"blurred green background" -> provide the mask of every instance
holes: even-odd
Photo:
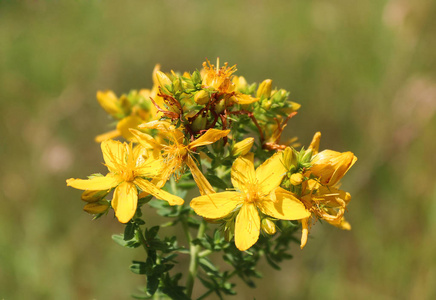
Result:
[[[315,131],[322,131],[321,149],[354,152],[359,159],[344,179],[342,187],[353,195],[347,217],[354,230],[347,232],[319,223],[313,227],[308,245],[303,251],[294,245],[294,259],[285,263],[280,273],[263,264],[264,279],[257,281],[259,288],[250,290],[239,283],[237,299],[436,299],[436,117],[436,2],[425,0],[378,0],[356,1],[337,0],[273,1],[94,1],[26,1],[0,0],[0,275],[0,299],[127,299],[145,281],[128,270],[131,259],[142,259],[142,251],[124,249],[112,242],[111,235],[122,232],[123,226],[110,216],[95,221],[83,211],[79,191],[66,187],[65,179],[104,171],[100,149],[93,141],[94,136],[107,130],[110,121],[95,99],[96,90],[112,89],[119,94],[130,90],[151,87],[151,71],[156,63],[161,63],[163,70],[196,70],[205,59],[227,61],[238,66],[238,75],[244,75],[249,82],[259,82],[266,78],[273,79],[273,85],[291,91],[291,99],[302,104],[301,112],[289,122],[288,133],[299,137],[302,144],[307,146]],[[149,225],[158,224],[159,220],[151,218]]]

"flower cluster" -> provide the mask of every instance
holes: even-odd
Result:
[[[339,181],[355,162],[357,158],[350,152],[341,153],[330,150],[318,151],[320,134],[315,134],[313,141],[307,149],[296,150],[295,138],[281,143],[281,135],[289,120],[296,115],[300,105],[288,100],[289,92],[273,88],[272,81],[268,79],[259,84],[248,84],[243,76],[235,76],[236,66],[229,67],[227,63],[220,67],[218,59],[216,66],[207,61],[201,70],[190,73],[163,73],[157,65],[153,72],[153,87],[117,97],[112,91],[101,91],[97,93],[97,99],[104,110],[116,120],[116,129],[98,136],[95,141],[100,142],[104,161],[108,171],[106,175],[94,174],[85,179],[67,179],[67,185],[84,191],[81,198],[86,202],[85,211],[99,215],[105,214],[112,208],[120,223],[127,223],[138,214],[146,201],[138,201],[149,196],[165,201],[171,206],[184,204],[184,199],[167,191],[166,182],[171,181],[181,184],[185,181],[194,180],[200,195],[190,201],[190,209],[210,223],[219,223],[226,239],[230,241],[234,238],[235,246],[243,252],[256,244],[261,233],[267,236],[276,234],[278,225],[285,221],[296,221],[302,224],[301,248],[306,244],[309,227],[319,218],[342,229],[351,229],[343,217],[351,197],[348,193],[339,189]],[[124,142],[112,140],[118,137],[125,138]],[[112,193],[112,199],[106,199]]]

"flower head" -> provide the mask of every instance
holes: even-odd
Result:
[[[241,104],[250,104],[259,100],[259,98],[255,98],[247,94],[244,94],[236,90],[236,86],[232,79],[232,74],[237,70],[235,65],[229,68],[227,62],[220,69],[219,64],[219,59],[217,59],[217,68],[208,61],[203,63],[204,73],[203,71],[202,85],[206,88],[212,89],[216,91],[220,94],[229,97],[230,104],[234,103]]]
[[[141,147],[134,147],[130,144],[111,140],[105,140],[101,145],[105,164],[110,172],[105,176],[98,176],[85,180],[72,178],[67,180],[67,185],[79,189],[89,191],[108,191],[115,187],[113,198],[111,204],[114,210],[116,216],[121,223],[127,223],[134,216],[137,207],[138,193],[138,188],[143,191],[152,195],[159,199],[167,201],[171,205],[179,205],[183,204],[183,199],[168,193],[162,190],[154,184],[144,178],[157,178],[161,172],[162,166],[162,159],[157,155],[149,152],[145,149]]]
[[[232,213],[236,214],[235,229],[235,244],[239,250],[244,251],[248,249],[255,244],[258,239],[261,227],[260,220],[262,215],[268,216],[279,219],[290,220],[296,220],[308,217],[310,214],[299,200],[291,193],[279,187],[286,171],[281,161],[282,154],[281,152],[274,155],[255,170],[253,162],[253,157],[252,153],[238,158],[234,161],[231,171],[231,181],[236,190],[209,194],[194,198],[191,202],[191,206],[198,215],[211,219],[220,219],[225,217]]]
[[[163,163],[165,167],[162,173],[162,179],[166,181],[174,173],[177,180],[184,172],[187,165],[193,174],[194,180],[198,183],[197,178],[201,178],[203,176],[197,168],[193,159],[192,154],[197,147],[213,144],[213,143],[229,134],[230,130],[209,129],[201,136],[195,140],[190,142],[187,142],[183,132],[167,122],[163,121],[155,121],[141,125],[140,128],[159,129],[159,138],[156,139],[149,135],[138,130],[131,129],[132,134],[134,134],[140,144],[147,149],[154,149],[159,151],[162,153]],[[199,185],[200,191],[205,188]]]

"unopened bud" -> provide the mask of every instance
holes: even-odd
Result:
[[[276,233],[276,228],[275,223],[271,220],[267,218],[263,218],[265,219],[262,219],[262,223],[261,224],[262,230],[266,233],[270,235],[272,235]]]
[[[101,190],[95,191],[91,190],[87,190],[82,193],[81,198],[84,201],[91,203],[100,201],[102,199],[107,195],[109,191],[107,190]]]
[[[312,157],[313,151],[312,149],[309,149],[305,151],[301,158],[300,164],[310,163],[308,162],[310,162]]]
[[[295,186],[300,185],[303,181],[303,175],[300,173],[295,173],[290,176],[290,183]]]
[[[208,92],[204,90],[200,90],[200,91],[196,93],[194,97],[194,101],[198,104],[203,105],[208,103],[210,99],[210,96]]]
[[[111,116],[116,117],[121,114],[122,114],[122,110],[121,109],[118,105],[118,99],[116,95],[111,91],[107,91],[101,92],[103,91],[98,91],[97,94],[97,99],[99,103],[105,111],[111,115]]]
[[[105,212],[109,207],[109,205],[107,204],[93,203],[89,203],[84,206],[83,210],[91,214],[97,214]]]
[[[271,90],[272,80],[268,79],[265,79],[259,86],[256,96],[258,98],[264,97],[265,98],[269,98],[271,95]]]
[[[226,101],[224,98],[222,99],[215,104],[215,112],[219,114],[223,112],[226,106]]]
[[[247,83],[246,79],[242,76],[234,76],[232,80],[233,84],[235,84],[235,86],[238,91],[243,90],[247,87]]]
[[[129,115],[131,111],[131,104],[127,96],[126,95],[122,95],[119,100],[120,106],[124,114],[125,115]]]
[[[279,90],[274,92],[272,96],[273,101],[279,102],[285,100],[288,96],[288,92],[286,90],[282,89]]]
[[[232,150],[232,155],[235,156],[244,155],[248,153],[251,149],[253,145],[254,141],[254,138],[250,137],[251,138],[247,138],[235,144]]]
[[[285,167],[288,171],[292,171],[297,168],[297,159],[296,154],[295,154],[293,149],[288,147],[287,147],[283,153],[283,162]]]
[[[157,71],[156,74],[157,79],[161,87],[166,89],[167,84],[168,85],[170,86],[172,85],[172,81],[170,79],[167,75],[160,71]]]
[[[200,130],[204,130],[206,126],[207,120],[207,116],[204,114],[200,114],[202,115],[198,115],[192,123],[191,125],[191,129],[195,131],[193,132],[199,132]]]
[[[269,110],[271,108],[272,102],[271,100],[265,100],[267,101],[263,101],[262,104],[262,108],[266,110]]]

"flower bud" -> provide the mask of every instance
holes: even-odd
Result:
[[[167,75],[160,71],[157,71],[156,74],[156,76],[160,86],[165,89],[166,89],[166,85],[172,86],[172,81],[170,79]]]
[[[305,164],[310,162],[313,154],[313,150],[311,149],[307,149],[309,150],[304,151],[303,155],[301,157],[300,164]]]
[[[280,90],[277,91],[277,89],[272,95],[272,99],[274,102],[278,102],[283,101],[287,98],[289,93],[285,90],[284,89],[280,89]]]
[[[290,176],[290,183],[295,186],[299,185],[303,182],[303,178],[304,179],[302,174],[300,173],[295,173]]]
[[[254,141],[254,138],[250,137],[251,138],[247,138],[235,144],[232,150],[232,155],[235,156],[244,155],[248,153],[251,149],[253,145]]]
[[[111,116],[116,117],[123,113],[121,108],[118,105],[118,99],[116,95],[111,91],[107,91],[103,92],[98,90],[97,95],[97,99],[99,103],[105,111],[111,115]]]
[[[270,235],[272,235],[276,233],[276,228],[275,223],[271,220],[267,218],[263,218],[261,223],[261,227],[264,232]]]
[[[283,155],[283,162],[285,167],[287,171],[294,171],[297,167],[298,162],[297,161],[297,157],[293,149],[292,149],[288,147],[284,150]]]
[[[93,203],[89,203],[84,206],[83,210],[91,214],[97,214],[105,212],[109,207],[109,205],[107,204]]]
[[[267,101],[263,101],[262,104],[262,108],[266,110],[269,110],[271,108],[272,102],[271,100],[265,100]]]
[[[266,79],[259,85],[256,96],[258,98],[264,97],[265,98],[269,98],[271,95],[271,90],[272,80],[268,79]]]
[[[220,100],[219,99],[218,103],[215,104],[215,112],[219,114],[223,112],[226,106],[226,100],[224,98]]]
[[[82,200],[90,203],[97,202],[104,198],[108,193],[110,191],[105,190],[101,190],[95,191],[91,190],[87,190],[82,193],[81,198]]]
[[[330,150],[324,150],[315,156],[312,161],[312,165],[311,170],[314,175],[319,177],[321,183],[327,185],[332,186],[336,184],[346,173],[349,169],[353,166],[357,159],[352,152],[346,152],[342,153]]]
[[[233,83],[238,91],[246,89],[248,84],[247,83],[246,79],[242,76],[234,76],[232,80]]]
[[[197,104],[204,105],[208,103],[210,99],[210,95],[207,91],[203,90],[201,90],[195,94],[194,99],[194,100]]]
[[[207,116],[204,114],[199,114],[192,123],[191,126],[192,130],[194,130],[194,132],[199,132],[200,130],[204,130],[206,127],[207,120]]]

